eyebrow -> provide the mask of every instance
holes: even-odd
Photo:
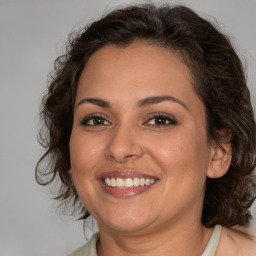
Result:
[[[111,108],[111,106],[109,102],[105,100],[97,98],[85,98],[81,100],[80,100],[76,106],[77,107],[82,104],[85,103],[91,103],[91,104],[99,106],[105,108]]]
[[[149,105],[152,105],[167,101],[169,101],[177,103],[184,107],[187,110],[189,110],[185,103],[178,99],[172,96],[168,96],[164,95],[165,96],[158,96],[148,97],[139,101],[137,104],[138,107],[145,107]],[[80,100],[76,106],[77,107],[82,104],[85,103],[89,103],[105,108],[111,108],[111,104],[106,100],[98,98],[85,98],[81,100]]]
[[[157,104],[162,102],[169,101],[177,103],[184,107],[187,110],[189,110],[185,103],[178,99],[172,96],[168,96],[164,95],[162,96],[160,96],[148,97],[139,101],[137,105],[140,107],[144,107],[150,105]]]

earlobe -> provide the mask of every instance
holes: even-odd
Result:
[[[228,170],[230,166],[232,158],[232,147],[231,143],[222,143],[220,144],[214,143],[211,148],[211,155],[210,164],[207,172],[207,176],[210,178],[218,178],[224,176]]]

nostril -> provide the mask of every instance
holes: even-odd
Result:
[[[131,131],[132,130],[128,131],[126,126],[125,129],[118,129],[120,130],[114,132],[105,148],[105,156],[110,160],[112,160],[120,163],[124,162],[141,157],[143,154],[143,150],[136,136],[132,136]]]
[[[128,154],[130,155],[120,155],[114,154],[110,154],[106,156],[111,159],[121,163],[124,162],[125,162],[130,159],[135,158],[136,158],[136,155]]]
[[[126,158],[132,158],[137,156],[131,154],[126,156],[124,157]]]

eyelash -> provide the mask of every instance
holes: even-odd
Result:
[[[172,117],[166,114],[159,113],[157,114],[153,114],[147,121],[143,123],[143,125],[152,126],[156,126],[161,127],[165,126],[176,125],[177,123],[177,121]],[[111,125],[111,122],[108,121],[106,117],[100,114],[93,114],[84,118],[80,123],[81,125],[86,126],[96,126]],[[161,122],[163,121],[164,123],[157,124],[156,122],[157,120]],[[150,124],[150,120],[151,121],[154,120],[155,122],[155,124]],[[100,121],[100,123],[94,123],[94,122],[95,121]],[[90,125],[90,121],[93,122],[92,125],[91,123]],[[107,123],[107,124],[105,123],[106,121]],[[101,123],[102,122],[104,123]]]
[[[107,119],[106,117],[100,114],[94,114],[90,115],[84,118],[80,123],[81,125],[86,126],[96,126],[109,125],[111,124]],[[100,120],[104,122],[106,121],[109,123],[107,124],[101,123],[97,124],[93,123],[95,124],[89,124],[90,121],[92,121],[92,122],[96,120]]]
[[[172,117],[166,114],[162,113],[157,113],[159,114],[153,114],[153,116],[148,119],[144,124],[145,124],[149,126],[161,126],[159,127],[165,126],[176,125],[177,123],[177,121]],[[160,124],[149,124],[149,122],[153,120],[156,121],[158,118],[158,121],[161,120],[165,122],[169,122],[168,123]]]

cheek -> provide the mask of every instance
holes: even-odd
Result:
[[[72,177],[74,182],[75,187],[80,198],[88,210],[92,211],[93,199],[96,197],[94,189],[95,185],[97,186],[97,182],[95,168],[96,165],[99,160],[99,155],[100,147],[95,147],[95,140],[91,140],[91,139],[84,135],[84,133],[76,130],[74,130],[71,135],[70,142],[70,157],[72,173]]]
[[[210,148],[205,137],[203,136],[199,136],[193,133],[187,133],[182,132],[173,134],[169,136],[164,136],[164,138],[158,138],[148,144],[149,151],[152,157],[164,171],[165,175],[171,175],[181,179],[185,177],[191,177],[202,176],[206,175],[207,169],[209,164],[209,160]]]
[[[102,150],[100,146],[101,144],[93,139],[87,136],[84,136],[83,132],[78,132],[74,131],[71,135],[70,144],[70,153],[71,167],[74,179],[83,177],[84,176],[89,176],[91,180],[92,178],[93,170],[96,164],[99,160],[99,156],[101,151]],[[99,146],[94,146],[97,145]]]

